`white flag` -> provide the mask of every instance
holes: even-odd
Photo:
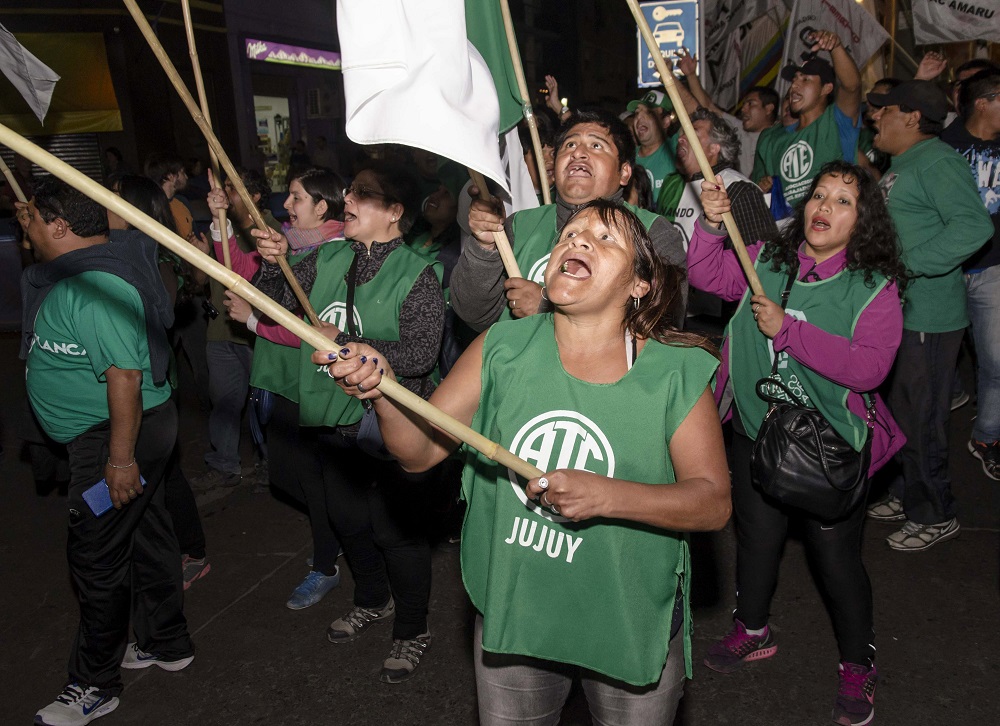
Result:
[[[785,54],[782,66],[791,64],[800,65],[803,61],[803,55],[808,54],[811,44],[807,42],[808,34],[814,31],[833,31],[837,33],[844,47],[851,56],[860,70],[890,37],[878,21],[861,5],[852,0],[795,0],[785,40]],[[779,79],[778,91],[782,96],[788,84]],[[829,54],[823,54],[827,59]]]
[[[467,37],[464,0],[337,0],[337,17],[346,99],[346,131],[349,138],[360,144],[395,143],[427,150],[486,175],[510,195],[512,186],[500,155],[498,140],[500,106],[490,69]],[[509,165],[512,173],[524,163],[518,152]],[[529,206],[537,206],[532,194]]]
[[[50,104],[55,85],[60,77],[20,44],[6,28],[0,25],[0,69],[25,99],[42,125]]]
[[[973,0],[969,2],[954,0],[913,0],[912,10],[915,41],[917,45],[923,45],[980,39],[1000,43],[1000,4],[995,0]]]

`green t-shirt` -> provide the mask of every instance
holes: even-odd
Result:
[[[785,202],[792,208],[805,196],[814,178],[825,164],[837,160],[845,160],[854,164],[858,140],[858,118],[850,119],[833,103],[828,106],[820,117],[804,128],[796,128],[789,133],[782,134],[778,132],[762,134],[758,144],[757,159],[752,177],[755,181],[764,176],[780,176]]]
[[[35,319],[34,334],[27,362],[27,390],[31,404],[42,427],[49,436],[61,443],[69,442],[92,427],[109,419],[105,371],[113,366],[123,370],[142,370],[141,390],[143,411],[155,407],[169,398],[171,390],[169,385],[154,386],[151,372],[143,303],[135,288],[117,276],[105,272],[89,271],[58,282],[45,298]]]
[[[679,582],[685,595],[685,656],[690,674],[690,613],[686,601],[690,577],[687,541],[681,534],[628,521],[597,518],[576,524],[526,499],[523,479],[470,449],[463,477],[463,495],[468,504],[461,549],[463,581],[474,605],[483,615],[483,646],[486,651],[529,656],[582,666],[630,684],[645,685],[658,680],[666,659],[674,605]],[[623,480],[668,486],[676,481],[668,444],[711,380],[719,361],[703,350],[647,342],[633,366],[617,383],[592,384],[570,376],[561,365],[551,313],[497,323],[491,327],[484,342],[480,404],[471,427],[544,471],[573,468]]]
[[[677,144],[677,135],[670,137],[651,154],[647,156],[640,156],[638,150],[635,159],[636,163],[641,166],[646,173],[650,181],[652,190],[652,196],[655,201],[658,197],[665,178],[677,173],[675,161]]]
[[[879,181],[900,242],[903,260],[912,279],[904,293],[904,329],[932,333],[960,330],[969,324],[966,303],[966,289],[960,265],[993,235],[993,224],[984,206],[967,160],[944,142],[932,137],[920,142],[893,158],[889,170]]]

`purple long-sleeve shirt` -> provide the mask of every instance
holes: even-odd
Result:
[[[891,369],[902,335],[902,308],[896,283],[890,283],[881,290],[859,317],[851,338],[834,335],[810,323],[786,314],[781,327],[772,340],[775,352],[786,352],[797,361],[832,381],[849,389],[847,404],[850,411],[862,418],[866,417],[866,400],[862,393],[872,391],[882,383]],[[749,285],[735,253],[722,247],[726,234],[707,226],[702,218],[696,225],[687,253],[689,283],[693,286],[731,301],[740,300]],[[872,462],[869,473],[873,473],[901,448],[905,439],[883,400],[876,394],[876,422],[872,444]],[[799,280],[814,272],[819,279],[826,279],[840,272],[846,265],[846,250],[818,264],[799,247]],[[723,346],[723,361],[717,374],[716,401],[720,401],[729,379],[727,338]],[[746,249],[751,260],[756,260],[763,243],[757,242]]]

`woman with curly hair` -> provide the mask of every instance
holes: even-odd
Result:
[[[766,295],[752,295],[734,252],[723,248],[724,232],[717,231],[730,203],[720,182],[702,182],[704,214],[697,226],[687,255],[691,285],[730,300],[741,300],[727,332],[723,353],[726,363],[716,385],[721,412],[731,406],[733,427],[732,472],[737,554],[737,601],[732,632],[709,648],[704,664],[720,673],[731,673],[747,663],[773,656],[778,649],[767,622],[790,516],[802,521],[806,545],[832,618],[840,656],[838,692],[833,711],[834,722],[850,725],[871,723],[876,682],[872,590],[861,556],[861,538],[865,509],[860,505],[839,521],[823,521],[777,503],[751,485],[751,452],[768,407],[756,394],[756,381],[771,375],[773,356],[778,355],[777,376],[809,406],[817,408],[841,435],[859,448],[872,435],[871,475],[902,446],[902,435],[876,391],[890,370],[902,335],[901,286],[906,281],[893,226],[875,179],[861,168],[838,160],[823,167],[787,229],[777,241],[749,246]],[[868,432],[865,394],[874,395],[876,416],[872,430]],[[793,279],[785,308],[778,303],[791,275]]]
[[[690,667],[689,557],[685,532],[722,528],[730,513],[729,488],[721,430],[708,386],[719,362],[701,338],[669,328],[669,312],[683,282],[680,271],[661,262],[640,219],[620,203],[599,199],[584,205],[565,223],[543,275],[554,312],[497,323],[473,342],[430,398],[432,403],[535,464],[545,475],[526,481],[475,451],[466,452],[462,494],[468,505],[461,541],[462,578],[477,612],[473,653],[482,726],[555,724],[575,678],[580,678],[595,724],[671,724]],[[380,351],[353,342],[336,353],[316,353],[312,362],[330,364],[330,373],[349,395],[372,401],[387,447],[407,471],[426,471],[445,459],[460,443],[382,397],[375,385],[395,373]]]

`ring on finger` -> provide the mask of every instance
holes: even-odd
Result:
[[[547,497],[547,491],[543,491],[540,496],[538,501],[545,507],[550,508],[551,505]]]
[[[549,507],[550,511],[557,515],[560,515],[561,513],[558,507],[554,504],[550,504]]]
[[[364,392],[365,388],[364,390],[363,384],[359,383],[358,385],[357,383],[357,389],[362,392]]]
[[[516,308],[516,300],[511,300],[509,304],[509,305],[512,310]]]

